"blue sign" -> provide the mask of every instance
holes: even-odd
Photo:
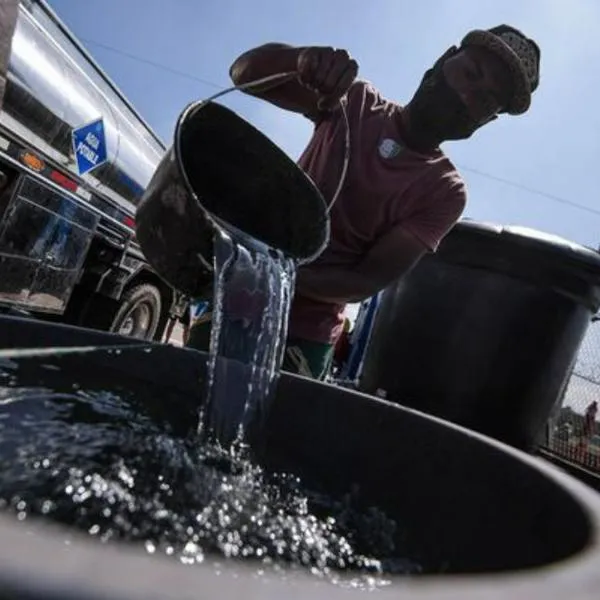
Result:
[[[94,169],[107,161],[107,148],[103,120],[101,118],[73,130],[72,135],[72,140],[78,171],[82,175]]]

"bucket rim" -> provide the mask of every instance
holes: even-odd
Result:
[[[212,99],[195,101],[188,104],[180,114],[176,122],[174,137],[173,149],[175,164],[184,184],[186,191],[200,209],[204,217],[212,227],[221,229],[228,233],[233,233],[237,228],[233,225],[228,223],[206,209],[192,186],[182,160],[182,130],[186,122],[193,118],[200,111],[211,104],[229,112],[237,118],[246,123],[260,135],[264,137],[292,162],[291,158],[268,137],[257,128],[230,108]],[[291,255],[284,253],[288,258],[292,258],[299,266],[309,264],[318,258],[330,243],[331,233],[331,225],[326,203],[312,178],[294,163],[310,184],[318,191],[323,209],[323,224],[324,233],[322,243],[310,255],[301,257]],[[262,244],[271,247],[265,240],[256,238]]]

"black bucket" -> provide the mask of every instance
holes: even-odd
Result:
[[[355,488],[363,505],[376,507],[395,520],[398,528],[388,531],[402,554],[422,565],[424,574],[414,577],[388,576],[390,587],[379,592],[413,600],[547,599],[595,600],[600,586],[600,495],[543,462],[494,441],[435,418],[355,392],[286,374],[281,377],[265,430],[265,447],[260,459],[266,469],[293,472],[310,485],[318,485],[333,497]],[[329,600],[362,594],[355,590],[341,589],[296,570],[284,578],[257,576],[256,567],[241,560],[221,560],[217,571],[209,563],[185,567],[169,556],[147,556],[143,549],[115,543],[103,545],[99,541],[42,521],[18,521],[11,515],[0,516],[0,590],[30,600],[110,598],[114,600],[213,598],[219,597],[278,598],[289,596]],[[99,349],[80,355],[18,359],[3,369],[46,372],[43,378],[61,377],[65,386],[77,381],[81,389],[96,382],[130,381],[132,389],[154,389],[154,403],[144,411],[177,437],[194,428],[206,356],[192,350],[153,345],[150,352],[117,336],[13,318],[1,318],[0,347],[38,347],[90,344]],[[0,416],[11,421],[17,444],[25,448],[32,442],[31,423],[48,421],[43,396],[21,409],[18,401],[8,402],[5,388]],[[67,411],[57,414],[49,427],[58,426],[68,412],[69,426],[76,429],[85,415]],[[118,352],[101,348],[123,340],[124,347]],[[111,416],[106,415],[85,422],[87,428]],[[19,450],[0,446],[0,454]]]
[[[318,256],[327,244],[329,237],[329,220],[325,202],[317,188],[303,171],[277,146],[259,131],[228,108],[213,102],[199,102],[189,106],[181,115],[176,126],[174,143],[160,163],[137,209],[136,220],[136,236],[147,259],[165,281],[180,291],[192,297],[201,297],[212,284],[213,241],[215,223],[227,230],[233,228],[302,263],[309,262]]]
[[[542,232],[465,221],[458,224],[441,245],[437,254],[425,258],[409,275],[390,287],[381,295],[365,355],[359,388],[366,393],[384,393],[387,399],[454,422],[528,451],[537,445],[553,408],[561,399],[579,348],[593,316],[600,305],[600,256],[594,251]]]

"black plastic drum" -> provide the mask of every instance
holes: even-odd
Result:
[[[365,395],[291,375],[283,375],[268,419],[260,461],[267,470],[292,472],[309,484],[320,482],[324,491],[333,496],[354,490],[365,507],[376,507],[396,520],[397,528],[386,530],[398,552],[424,566],[421,576],[388,576],[389,587],[379,591],[399,599],[522,600],[596,600],[600,582],[600,495],[536,459],[448,423]],[[4,428],[8,421],[18,448],[0,443],[0,460],[26,449],[41,437],[67,430],[78,440],[95,426],[135,427],[142,414],[175,439],[195,428],[206,358],[196,351],[155,344],[143,349],[133,340],[102,333],[3,316],[0,320],[0,348],[97,346],[96,350],[79,354],[3,359],[0,365],[2,397],[0,412]],[[237,597],[274,599],[289,596],[319,600],[364,596],[365,592],[346,590],[296,569],[280,577],[260,577],[255,564],[234,558],[220,560],[218,573],[210,562],[188,566],[164,554],[148,555],[144,548],[117,542],[101,543],[100,539],[43,521],[18,520],[15,512],[0,515],[0,589],[4,595],[32,600],[165,599]],[[118,422],[103,402],[93,414],[74,405],[68,394],[54,394],[55,407],[64,396],[64,408],[50,414],[46,397],[55,387],[84,394],[93,387],[132,395],[130,421]],[[47,387],[35,392],[36,381],[14,384],[15,378],[29,378],[36,372]],[[83,445],[82,450],[91,460],[105,460],[94,446]],[[24,494],[31,482],[22,479],[18,492]],[[57,436],[52,452],[64,451]],[[169,481],[170,472],[157,471],[155,475]],[[108,348],[116,343],[124,345],[118,350]],[[147,470],[158,468],[149,460]],[[14,470],[15,462],[4,466]]]
[[[445,239],[436,255],[427,256],[408,276],[382,293],[365,355],[359,387],[363,392],[384,394],[387,399],[455,422],[524,449],[531,449],[543,430],[553,407],[561,397],[582,340],[593,316],[600,305],[600,256],[595,252],[564,240],[535,231],[462,221]]]

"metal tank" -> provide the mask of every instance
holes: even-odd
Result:
[[[4,94],[6,79],[6,75],[10,53],[11,45],[18,14],[18,10],[19,0],[4,0],[0,5],[0,108],[2,105],[2,101]]]
[[[600,255],[595,251],[546,233],[518,227],[508,227],[466,220],[459,223],[441,244],[437,254],[426,257],[409,275],[390,287],[381,295],[364,360],[359,385],[360,391],[381,395],[391,401],[435,415],[484,433],[517,447],[530,450],[537,445],[554,405],[560,401],[580,345],[593,316],[600,306]]]
[[[12,137],[17,136],[53,161],[84,181],[102,195],[131,213],[165,152],[165,146],[45,2],[38,0],[22,0],[20,8],[9,61],[3,107],[0,113],[0,132]],[[73,129],[94,121],[103,118],[107,149],[107,161],[92,172],[82,175],[78,172],[71,136]]]

